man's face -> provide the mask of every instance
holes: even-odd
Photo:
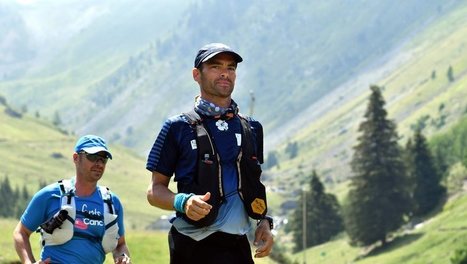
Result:
[[[201,69],[194,69],[193,76],[196,82],[200,85],[201,91],[201,97],[215,103],[223,99],[229,99],[235,86],[237,61],[235,61],[234,56],[228,53],[220,53],[201,65]]]
[[[108,158],[107,153],[103,151],[94,154],[90,154],[83,152],[75,153],[74,157],[74,161],[77,169],[77,177],[82,177],[83,180],[90,182],[96,182],[101,179],[104,173],[106,165]]]

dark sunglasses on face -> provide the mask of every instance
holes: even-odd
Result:
[[[105,164],[107,163],[109,157],[106,154],[102,155],[101,153],[101,155],[97,153],[93,154],[88,153],[84,151],[82,151],[78,153],[81,154],[85,154],[86,158],[91,162],[93,162],[102,161],[104,165]]]

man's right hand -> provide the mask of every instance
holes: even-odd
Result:
[[[203,218],[207,215],[208,215],[212,207],[211,205],[207,203],[211,196],[210,192],[205,193],[207,194],[201,195],[195,195],[189,198],[185,205],[185,213],[187,217],[195,221],[197,221]]]

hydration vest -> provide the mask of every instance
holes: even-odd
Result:
[[[178,188],[179,192],[202,195],[209,191],[212,197],[207,201],[212,207],[210,213],[198,221],[191,220],[184,214],[177,212],[178,215],[182,217],[188,222],[199,227],[207,226],[211,224],[215,221],[220,207],[225,200],[222,181],[222,171],[220,163],[220,158],[213,141],[200,116],[193,110],[184,114],[196,133],[196,141],[198,153],[197,168],[197,172],[194,179],[189,183],[179,183]],[[263,219],[267,212],[266,192],[264,185],[261,183],[260,178],[262,172],[254,146],[253,135],[249,122],[245,117],[238,115],[241,123],[242,133],[241,148],[236,160],[237,168],[238,185],[237,188],[241,199],[249,216],[254,219]]]
[[[67,214],[65,221],[57,228],[55,228],[51,234],[47,232],[42,228],[37,229],[41,234],[41,246],[54,245],[61,245],[72,239],[73,236],[77,236],[95,240],[99,240],[105,253],[112,252],[116,247],[119,239],[117,217],[113,204],[110,189],[104,186],[98,186],[104,204],[104,214],[103,219],[105,227],[105,232],[102,238],[98,238],[79,232],[74,232],[74,225],[76,217],[76,209],[74,189],[74,183],[70,180],[60,180],[58,182],[61,193],[61,206],[60,211],[55,214],[54,217],[57,217],[61,210],[65,210]]]

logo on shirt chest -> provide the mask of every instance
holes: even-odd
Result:
[[[222,120],[218,120],[216,123],[216,128],[217,126],[218,130],[223,131],[227,131],[228,129],[228,123],[226,121]]]
[[[77,218],[75,222],[75,227],[79,229],[85,230],[86,229],[90,226],[104,226],[104,223],[102,213],[97,209],[96,208],[92,209],[88,209],[88,205],[84,203],[81,208],[81,215],[85,216],[81,218]]]

